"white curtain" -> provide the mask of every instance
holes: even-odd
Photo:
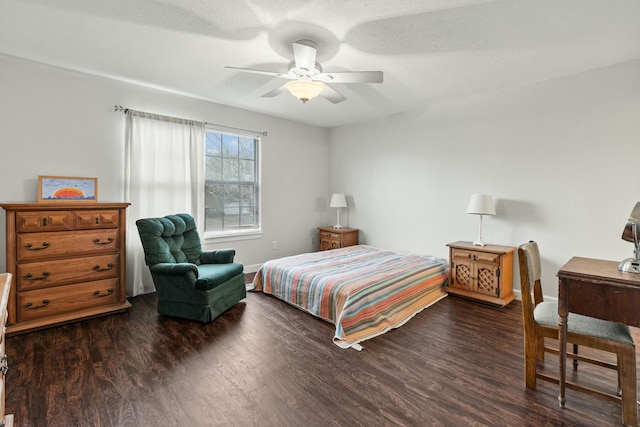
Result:
[[[135,222],[139,218],[158,217],[178,213],[188,213],[195,217],[198,230],[203,230],[204,222],[201,212],[204,212],[204,165],[205,123],[179,119],[142,112],[126,110],[125,145],[125,200],[131,203],[127,211],[127,295],[132,296],[156,291],[144,259],[144,254]]]

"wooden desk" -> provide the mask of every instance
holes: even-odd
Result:
[[[638,327],[640,327],[640,274],[623,272],[618,270],[619,262],[577,257],[572,257],[558,272],[559,285],[558,294],[560,374],[560,388],[559,403],[563,408],[565,403],[566,367],[567,324],[568,313],[571,312]],[[637,390],[634,365],[633,374],[633,379],[627,382],[634,385],[632,390],[623,391],[622,400],[623,424],[637,426]]]

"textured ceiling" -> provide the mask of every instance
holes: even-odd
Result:
[[[222,103],[314,125],[329,127],[385,116],[476,93],[499,90],[558,77],[640,58],[640,0],[355,0],[0,0],[0,53],[183,93]],[[319,97],[303,104],[288,93],[265,99],[261,95],[282,85],[287,80],[224,69],[225,65],[285,72],[292,57],[291,42],[306,38],[318,43],[318,60],[326,71],[384,71],[383,84],[332,84],[349,100],[335,105]]]

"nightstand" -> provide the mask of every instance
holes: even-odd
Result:
[[[459,241],[447,245],[450,249],[450,278],[448,292],[452,294],[499,305],[504,307],[516,297],[513,293],[513,268],[515,247],[495,245],[477,246],[470,242]]]
[[[335,249],[356,245],[358,244],[358,229],[343,227],[345,228],[336,229],[331,226],[319,227],[320,245],[320,251]]]

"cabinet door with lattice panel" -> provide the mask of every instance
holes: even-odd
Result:
[[[462,250],[455,250],[452,255],[451,268],[451,281],[450,286],[470,291],[474,291],[474,270],[473,253]]]
[[[475,265],[475,272],[474,276],[475,280],[475,287],[474,291],[480,294],[491,296],[499,296],[499,263],[491,263],[477,262]]]
[[[340,242],[338,241],[327,239],[322,239],[320,242],[320,250],[322,251],[340,248]]]

